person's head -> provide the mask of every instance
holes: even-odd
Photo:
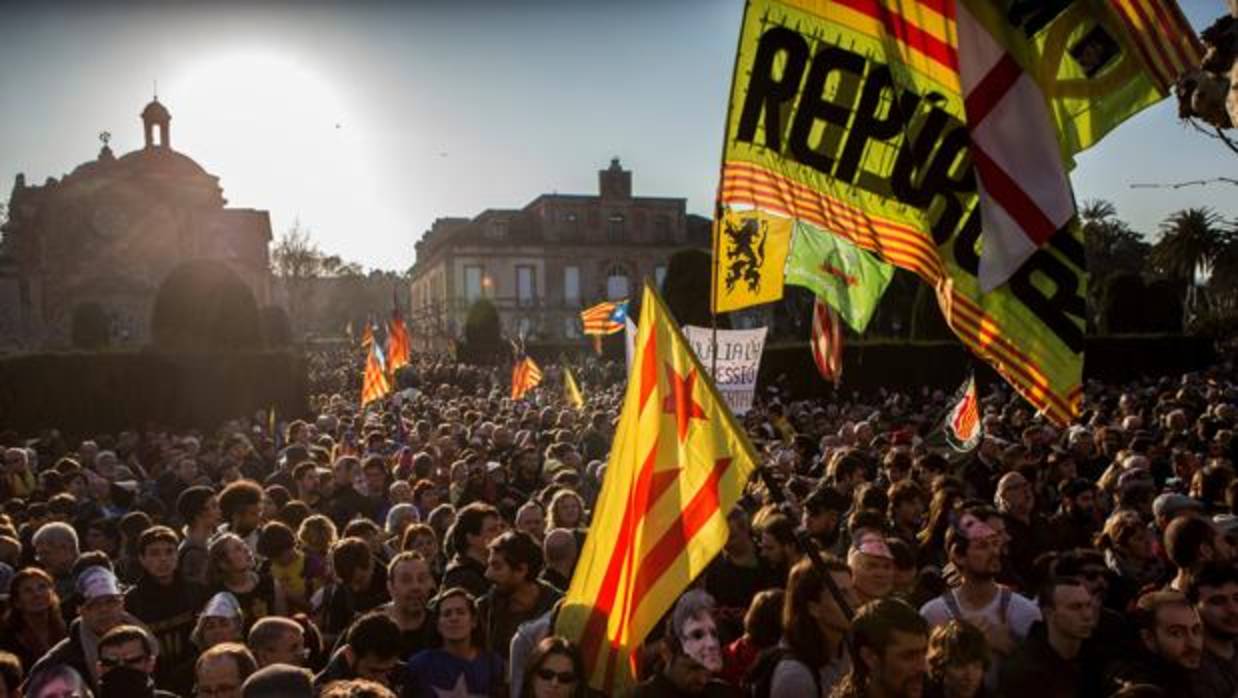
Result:
[[[774,514],[766,519],[762,524],[759,544],[761,553],[765,560],[777,568],[785,568],[793,564],[799,557],[800,553],[795,531],[795,526],[790,518],[782,514]]]
[[[1095,497],[1097,490],[1096,484],[1092,481],[1081,478],[1077,478],[1063,484],[1060,490],[1062,501],[1061,505],[1064,511],[1080,519],[1093,517],[1096,507]]]
[[[880,534],[866,533],[858,536],[851,546],[848,555],[848,565],[851,569],[856,591],[862,601],[885,597],[892,592],[894,579],[894,561],[893,556],[884,538]]]
[[[229,592],[217,592],[207,603],[198,618],[190,637],[191,642],[202,651],[218,644],[228,642],[243,642],[244,619],[241,607],[235,596]]]
[[[365,679],[334,680],[324,687],[318,698],[397,698],[396,694],[383,683]]]
[[[552,635],[541,640],[533,649],[526,662],[519,698],[582,698],[585,694],[585,675],[579,651],[573,643],[561,637]]]
[[[956,566],[965,579],[982,581],[994,578],[1001,570],[1001,555],[1002,543],[1000,535],[984,522],[972,515],[963,515],[957,526],[953,526],[946,532],[945,545],[950,559]]]
[[[544,561],[542,549],[533,537],[521,531],[508,531],[493,539],[489,545],[489,556],[485,575],[499,594],[510,595],[524,586],[535,582],[542,569]]]
[[[30,676],[23,695],[27,698],[88,698],[91,694],[90,688],[83,677],[72,667],[67,664],[60,663],[49,665]]]
[[[210,577],[217,582],[221,582],[230,576],[252,571],[255,563],[252,552],[241,538],[234,533],[224,533],[216,536],[212,539],[208,549],[208,572]]]
[[[1155,555],[1152,535],[1142,518],[1137,512],[1129,510],[1116,510],[1106,521],[1101,533],[1097,538],[1096,545],[1100,550],[1110,550],[1122,557],[1143,561],[1152,559]]]
[[[584,501],[575,491],[564,489],[556,493],[549,504],[549,520],[548,525],[553,528],[578,528],[584,526]]]
[[[221,520],[222,516],[218,498],[210,487],[198,485],[187,488],[178,496],[176,503],[176,510],[181,520],[187,525],[212,530],[217,527]]]
[[[517,511],[515,518],[515,529],[527,533],[539,542],[543,540],[547,529],[547,524],[545,512],[541,504],[532,499],[521,506]]]
[[[229,642],[216,645],[202,653],[197,660],[194,667],[195,679],[195,697],[200,698],[241,698],[244,681],[257,670],[256,660],[247,647],[239,643]]]
[[[947,696],[976,696],[982,687],[984,675],[992,661],[986,637],[977,627],[968,622],[953,619],[933,629],[930,635],[927,654],[928,674],[931,680],[942,687],[942,693]]]
[[[103,567],[93,566],[82,571],[77,577],[75,585],[77,594],[80,599],[79,614],[82,624],[95,635],[100,637],[110,630],[123,622],[125,616],[124,601],[116,576],[111,570]]]
[[[1042,585],[1037,597],[1043,619],[1051,636],[1056,636],[1080,642],[1090,637],[1095,629],[1099,618],[1099,608],[1095,598],[1082,580],[1070,577],[1052,577]]]
[[[242,685],[242,698],[313,698],[315,694],[313,683],[313,675],[308,669],[282,664],[275,664],[259,669],[249,676]]]
[[[479,559],[484,559],[487,554],[487,546],[500,533],[501,525],[499,513],[493,506],[480,502],[472,502],[458,511],[450,535],[455,550],[461,554],[467,553]]]
[[[429,599],[433,597],[436,589],[436,583],[429,564],[421,554],[413,551],[404,551],[392,558],[387,568],[387,590],[396,609],[408,612],[421,612],[425,610]]]
[[[994,501],[1000,511],[1018,518],[1025,518],[1031,513],[1035,502],[1030,482],[1019,472],[1013,471],[1007,473],[999,480]]]
[[[428,561],[437,560],[439,552],[438,539],[434,530],[430,525],[423,523],[413,525],[406,529],[402,538],[401,550],[406,551],[418,552]]]
[[[401,644],[401,633],[399,627],[387,614],[380,611],[372,611],[357,619],[348,629],[344,639],[352,653],[352,669],[356,677],[386,683],[390,682],[392,675],[400,665],[399,648]]]
[[[692,589],[680,596],[672,610],[666,636],[673,655],[685,655],[712,674],[722,670],[722,658],[717,627],[714,617],[714,602],[707,592],[697,589]]]
[[[80,552],[77,533],[73,527],[63,522],[50,522],[42,525],[35,533],[32,540],[35,551],[35,557],[41,566],[54,576],[59,577],[69,573]]]
[[[337,530],[332,520],[323,514],[314,514],[303,520],[298,530],[298,541],[308,549],[323,555],[327,554],[336,541],[337,537]]]
[[[1190,670],[1198,669],[1202,658],[1203,632],[1199,615],[1183,594],[1172,591],[1154,591],[1145,594],[1138,599],[1135,606],[1134,620],[1139,630],[1140,638],[1145,648],[1168,663]]]
[[[1191,578],[1187,591],[1187,598],[1194,606],[1199,615],[1207,635],[1222,641],[1231,642],[1238,638],[1238,570],[1232,564],[1214,563],[1207,563]]]
[[[1178,517],[1170,523],[1164,534],[1165,551],[1171,562],[1180,570],[1192,572],[1204,563],[1212,561],[1224,562],[1230,559],[1229,546],[1211,521],[1198,517]]]
[[[242,536],[246,536],[258,527],[261,521],[261,511],[264,492],[257,483],[247,480],[241,480],[231,483],[224,488],[219,498],[222,516],[228,524],[230,531]]]
[[[815,488],[803,501],[802,524],[809,534],[819,538],[828,538],[835,532],[842,516],[850,505],[849,498],[837,489],[829,485],[822,485]],[[734,511],[744,511],[739,506]]]
[[[845,635],[850,625],[846,615],[827,584],[821,571],[807,558],[792,567],[789,574],[782,608],[781,619],[783,638],[792,649],[816,665],[824,665],[832,641],[836,646]],[[857,604],[852,575],[847,565],[837,558],[827,557],[824,565],[848,607],[854,608]]]
[[[149,675],[153,673],[157,655],[157,646],[153,637],[144,629],[135,625],[120,625],[111,629],[100,638],[97,648],[98,653],[97,670],[100,676],[105,676],[112,671],[123,667],[141,672]]]
[[[23,670],[20,659],[15,655],[6,651],[0,651],[0,698],[16,698],[20,695],[19,691],[23,680]]]
[[[262,526],[257,543],[257,553],[263,557],[276,562],[285,563],[294,559],[297,551],[297,544],[296,535],[288,525],[280,521],[269,521]]]
[[[362,471],[367,493],[371,496],[380,496],[386,493],[388,481],[388,469],[382,456],[375,455],[366,458],[362,467]]]
[[[828,462],[826,470],[827,481],[845,495],[849,497],[856,487],[864,481],[866,472],[864,463],[860,456],[852,449],[840,449],[832,454]]]
[[[920,614],[904,602],[896,599],[881,599],[862,606],[853,620],[848,639],[853,665],[849,679],[862,687],[880,686],[879,695],[902,698],[917,698],[923,693],[923,681],[927,670],[926,655],[928,640],[928,624]]]
[[[15,573],[8,583],[8,595],[10,607],[16,612],[33,615],[40,614],[59,614],[60,602],[54,586],[54,582],[47,572],[38,567],[27,567]]]
[[[744,633],[757,648],[771,647],[777,644],[782,634],[782,623],[781,616],[786,594],[783,589],[768,589],[758,593],[749,605],[744,616],[743,623]]]
[[[467,591],[459,587],[453,587],[442,592],[433,599],[431,606],[434,614],[436,627],[444,643],[451,644],[470,642],[475,646],[480,645],[478,634],[479,624],[475,600]]]
[[[922,525],[927,501],[927,495],[917,482],[909,479],[904,479],[891,486],[889,492],[889,512],[890,518],[894,524],[915,531]]]
[[[166,526],[154,526],[143,532],[138,538],[137,548],[138,560],[144,572],[161,584],[170,584],[175,576],[177,564],[177,552],[179,541],[174,531]]]
[[[364,539],[354,537],[347,537],[339,540],[331,549],[331,560],[332,568],[338,581],[356,591],[368,589],[371,583],[375,564],[371,549]]]
[[[306,662],[307,655],[304,631],[300,624],[288,618],[279,616],[268,616],[258,620],[249,631],[247,646],[252,649],[258,665],[263,667],[277,663],[301,666]]]

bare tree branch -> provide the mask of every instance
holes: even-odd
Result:
[[[1191,186],[1198,186],[1222,183],[1238,186],[1238,179],[1226,177],[1217,177],[1209,179],[1196,180],[1174,183],[1134,183],[1130,184],[1130,188],[1135,189],[1178,189]]]

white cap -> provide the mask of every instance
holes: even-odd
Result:
[[[220,592],[211,597],[201,615],[208,617],[218,617],[237,618],[241,617],[241,610],[239,602],[233,594],[229,592]]]
[[[105,567],[99,566],[91,566],[82,571],[77,577],[75,586],[78,593],[84,600],[88,601],[96,598],[121,595],[117,579],[114,573]]]

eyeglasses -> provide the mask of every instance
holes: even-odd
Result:
[[[547,668],[541,668],[536,671],[536,676],[543,681],[553,681],[563,685],[572,685],[577,683],[577,677],[575,673],[570,671],[566,672],[556,672]]]
[[[126,666],[130,668],[141,668],[142,663],[145,662],[149,655],[143,654],[134,657],[124,658],[114,658],[100,657],[99,661],[102,666],[106,668],[116,668],[122,666]]]

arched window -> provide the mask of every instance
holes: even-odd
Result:
[[[617,300],[628,298],[630,294],[630,281],[627,270],[622,265],[613,265],[607,270],[606,277],[606,296],[608,300]]]

